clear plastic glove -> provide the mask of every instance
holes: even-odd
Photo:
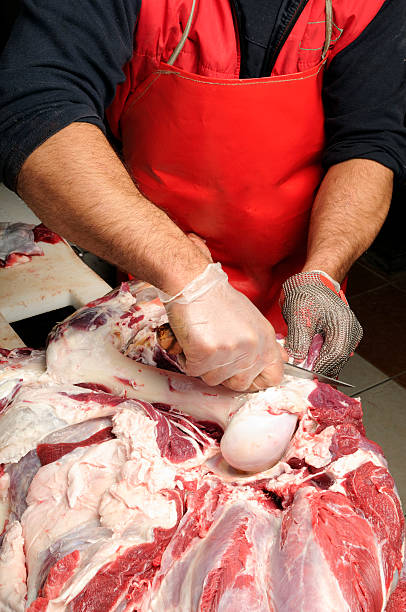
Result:
[[[309,272],[303,272],[291,277],[284,283],[281,298],[282,313],[288,326],[288,334],[286,340],[285,347],[290,355],[294,357],[295,362],[302,362],[307,356],[313,339],[316,334],[322,334],[324,342],[319,354],[313,365],[313,371],[333,377],[338,377],[340,371],[357,347],[363,335],[362,328],[354,314],[351,310],[338,284],[329,275],[317,270]]]
[[[175,296],[171,297],[162,292],[158,292],[165,306],[171,327],[186,357],[185,370],[188,375],[199,376],[208,384],[213,386],[221,383],[236,391],[256,390],[279,384],[283,374],[282,350],[277,343],[273,328],[248,298],[233,288],[228,282],[228,278],[219,263],[208,265],[205,271]]]

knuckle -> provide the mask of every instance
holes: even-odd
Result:
[[[216,386],[222,383],[223,379],[219,373],[215,371],[212,371],[207,373],[202,376],[202,380],[209,386]]]
[[[195,376],[200,376],[205,373],[205,369],[201,364],[193,363],[189,363],[187,360],[185,367],[185,371],[186,375],[197,377]]]
[[[260,353],[261,352],[261,348],[258,340],[249,339],[244,342],[239,348],[239,352],[246,357],[252,357]]]
[[[223,382],[224,386],[225,386],[235,391],[239,392],[243,392],[248,390],[251,386],[252,380],[241,376],[235,375]]]
[[[209,355],[209,356],[216,352],[218,348],[217,344],[213,338],[206,337],[201,340],[199,344],[199,349],[202,355]]]
[[[258,385],[260,383],[262,388],[266,388],[272,386],[277,386],[282,381],[283,375],[283,368],[282,364],[275,364],[266,368],[265,368],[259,377],[257,377],[256,381],[259,379]]]

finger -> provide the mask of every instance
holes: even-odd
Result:
[[[266,366],[250,370],[250,378],[246,377],[235,376],[222,383],[226,386],[237,391],[256,391],[265,389],[272,386],[277,386],[282,381],[283,375],[283,366],[284,362],[282,357],[282,353],[279,349],[279,345],[275,345],[276,351],[274,351],[270,354],[268,354],[265,360]],[[255,376],[251,375],[256,372]]]
[[[262,364],[256,364],[245,372],[236,374],[229,378],[224,380],[222,383],[224,386],[235,391],[244,392],[249,390],[253,382],[258,376],[262,370],[263,366]]]
[[[255,379],[249,387],[248,391],[257,391],[266,389],[273,386],[278,386],[281,382],[283,378],[283,362],[279,363],[276,363],[271,366],[269,366],[260,373]]]
[[[263,368],[263,362],[258,360],[253,363],[246,360],[244,362],[229,364],[225,365],[205,374],[202,378],[205,382],[211,386],[222,384],[237,391],[242,391],[247,390],[251,383],[262,370]]]
[[[309,351],[312,339],[312,330],[299,326],[294,321],[288,328],[288,332],[285,344],[285,349],[289,357],[293,357],[295,363],[299,363],[305,360]]]
[[[249,358],[248,352],[242,352],[230,360],[230,355],[234,354],[232,350],[222,349],[211,351],[205,351],[202,349],[200,357],[194,359],[189,356],[186,357],[185,371],[188,376],[199,376],[203,378],[206,377],[212,382],[206,382],[212,386],[221,383],[226,379],[238,372],[252,367],[252,358]]]
[[[252,382],[248,390],[251,391],[256,391],[279,385],[282,381],[284,369],[284,362],[288,361],[289,356],[287,352],[276,340],[275,335],[274,334],[271,342],[271,338],[268,343],[268,352],[266,356],[264,368]]]
[[[307,355],[314,335],[316,331],[317,319],[311,309],[311,305],[307,304],[305,300],[298,299],[293,306],[290,301],[285,300],[282,311],[288,326],[288,331],[285,343],[285,348],[289,355],[293,357],[296,362],[303,361]]]
[[[330,376],[337,377],[343,367],[347,362],[361,340],[363,332],[361,326],[350,309],[340,313],[339,317],[329,315],[326,320],[325,339],[324,344],[316,361],[313,370],[316,372]]]

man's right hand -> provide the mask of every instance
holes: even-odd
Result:
[[[254,305],[241,293],[233,288],[228,282],[226,274],[219,267],[211,264],[203,275],[187,286],[194,289],[187,288],[174,299],[165,304],[170,324],[186,357],[186,374],[193,376],[199,376],[209,385],[213,386],[221,383],[235,391],[258,390],[280,383],[283,373],[283,350],[277,344],[273,328]]]

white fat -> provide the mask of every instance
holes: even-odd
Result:
[[[2,533],[4,526],[8,516],[9,510],[9,493],[10,477],[8,473],[3,473],[0,477],[0,533]]]
[[[286,455],[286,459],[297,457],[305,460],[310,465],[317,468],[323,467],[329,464],[332,459],[330,448],[335,429],[333,426],[328,427],[318,434],[307,431],[302,425],[303,421]]]
[[[266,405],[272,413],[277,414],[280,412],[290,412],[294,414],[304,414],[310,404],[308,400],[309,394],[316,388],[316,384],[312,381],[288,376],[283,379],[282,384],[276,387],[271,387],[253,394],[245,394],[244,399],[243,408],[247,413],[252,412],[257,412],[258,408]]]
[[[13,392],[17,386],[22,380],[21,378],[9,377],[11,378],[5,378],[2,380],[0,380],[0,403],[6,399],[11,397]]]
[[[45,351],[34,350],[28,355],[20,355],[18,351],[20,350],[15,348],[0,366],[0,381],[11,379],[21,379],[26,383],[37,381],[40,376],[45,372],[46,363],[45,362]]]
[[[39,469],[32,482],[27,497],[28,507],[22,518],[29,583],[28,605],[37,595],[41,567],[50,546],[58,546],[67,537],[92,521],[100,530],[87,548],[86,538],[80,551],[79,564],[56,600],[48,603],[47,612],[63,612],[105,564],[113,561],[129,547],[152,541],[155,529],[171,529],[177,525],[177,498],[183,489],[188,502],[194,498],[186,492],[212,480],[213,486],[201,504],[206,504],[219,483],[212,470],[219,475],[221,492],[215,520],[238,504],[250,514],[248,530],[251,550],[241,569],[241,577],[260,582],[265,595],[257,598],[255,611],[286,606],[301,612],[316,602],[318,611],[334,600],[342,611],[347,604],[338,596],[338,581],[323,560],[319,543],[315,543],[308,509],[297,511],[286,546],[280,546],[279,525],[283,512],[266,508],[261,502],[265,498],[252,487],[242,485],[267,478],[269,489],[286,500],[295,495],[295,507],[301,496],[314,494],[314,486],[301,493],[297,487],[312,479],[307,470],[293,470],[286,461],[295,455],[318,469],[331,462],[330,446],[334,428],[330,427],[315,435],[316,423],[310,416],[308,396],[317,387],[315,382],[287,376],[280,386],[253,394],[237,394],[222,387],[212,388],[198,380],[138,363],[123,354],[133,355],[132,348],[142,347],[144,360],[153,364],[155,333],[152,328],[166,320],[163,306],[156,300],[142,304],[141,311],[134,309],[135,297],[123,288],[116,296],[94,308],[94,314],[106,314],[106,324],[85,330],[66,325],[50,344],[47,353],[49,371],[43,375],[43,356],[10,359],[6,367],[0,368],[0,399],[12,393],[18,380],[31,381],[41,379],[42,385],[26,385],[17,395],[9,409],[0,419],[0,461],[16,461],[52,432],[85,420],[114,414],[114,432],[117,438],[91,447],[78,448],[53,463]],[[204,460],[219,449],[215,444],[203,453],[195,439],[196,456],[176,465],[162,455],[156,441],[157,424],[139,403],[128,401],[113,407],[88,400],[81,402],[65,395],[79,392],[70,383],[99,383],[126,397],[170,404],[198,419],[213,421],[227,428],[222,441],[224,456],[239,469],[257,471],[255,475],[237,472],[217,456],[203,466]],[[202,529],[187,553],[171,560],[169,543],[150,592],[154,602],[148,607],[142,602],[141,609],[175,611],[197,609],[196,594],[226,548],[224,534],[229,524],[211,539],[202,522]],[[340,482],[346,474],[369,460],[380,467],[384,461],[371,449],[340,458],[326,469],[336,479],[330,490],[345,492]],[[219,612],[226,612],[237,603],[241,609],[252,606],[245,597],[243,588],[230,588],[223,593],[218,602]],[[0,511],[7,512],[8,474],[0,479]],[[305,581],[307,569],[313,576],[326,575],[321,594],[317,581]],[[22,552],[21,533],[8,537]],[[203,513],[205,508],[188,508],[189,515]],[[289,445],[298,417],[302,419],[298,431]],[[302,530],[309,534],[307,539],[295,538]],[[174,600],[165,597],[173,588]],[[181,421],[178,427],[189,434]],[[143,318],[136,322],[138,311]],[[0,611],[2,603],[0,578]],[[181,535],[184,522],[178,528]]]
[[[290,404],[292,413],[304,413],[310,405],[308,398],[311,393],[317,388],[317,382],[292,376],[285,376],[281,384],[277,387],[271,387],[262,392],[266,395],[268,400],[275,409],[287,410],[286,406]]]
[[[21,525],[18,521],[14,521],[7,527],[2,546],[0,550],[0,610],[4,611],[21,612],[25,611],[25,601],[27,589],[26,580],[26,571],[24,549],[24,542]]]
[[[74,395],[83,391],[71,385],[64,386],[32,384],[23,386],[16,395],[10,407],[0,418],[0,463],[15,463],[36,446],[44,437],[53,432],[73,424],[100,417],[108,416],[114,413],[116,408],[107,404],[101,404],[91,400],[92,392],[89,392],[89,399],[85,401],[75,400]],[[8,435],[12,430],[13,436]]]
[[[131,533],[136,533],[141,540],[151,540],[153,536],[153,528],[159,528],[168,529],[173,527],[177,520],[176,504],[164,494],[156,493],[152,494],[144,484],[132,485],[127,480],[123,480],[111,486],[108,492],[104,495],[99,508],[101,525],[110,529],[116,534],[122,536],[127,529],[131,529]]]
[[[156,423],[140,410],[132,408],[122,408],[113,419],[114,426],[113,431],[118,437],[128,445],[128,457],[132,460],[127,469],[126,477],[132,482],[143,481],[148,483],[149,490],[153,493],[163,488],[173,488],[177,471],[175,466],[161,456],[156,440]]]
[[[47,403],[40,401],[31,401],[27,399],[16,397],[12,405],[1,418],[0,425],[0,463],[12,463],[17,462],[34,447],[36,443],[46,435],[52,431],[63,428],[67,425],[66,421],[57,417],[52,407]],[[10,432],[14,433],[10,437]]]
[[[337,478],[343,477],[350,472],[358,468],[366,462],[371,462],[378,467],[383,467],[387,469],[386,461],[376,454],[371,451],[366,451],[359,448],[356,452],[342,457],[333,462],[329,468],[329,471]]]

